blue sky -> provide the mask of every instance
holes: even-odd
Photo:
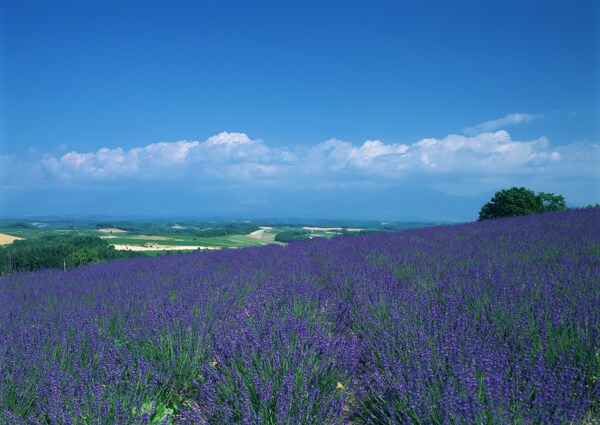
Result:
[[[600,202],[599,75],[600,10],[593,1],[322,1],[23,1],[1,1],[0,214],[274,215],[473,220],[480,205],[499,189],[515,186],[562,194],[574,206]]]

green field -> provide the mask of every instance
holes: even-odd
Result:
[[[175,246],[190,246],[224,248],[237,248],[251,246],[260,246],[274,243],[279,244],[274,240],[276,233],[280,230],[272,229],[264,232],[261,238],[244,235],[230,235],[210,237],[200,237],[184,233],[152,235],[148,234],[141,235],[137,234],[122,233],[109,235],[101,232],[94,232],[95,235],[105,238],[108,243],[116,245],[125,245],[144,246],[148,244],[156,245]]]
[[[219,247],[224,248],[250,246],[258,246],[274,242],[272,238],[268,243],[268,238],[258,239],[243,235],[231,235],[207,238],[196,237],[178,234],[168,237],[162,234],[157,238],[153,238],[152,235],[139,235],[145,237],[141,238],[136,235],[130,236],[124,235],[105,239],[111,244],[118,245],[130,245],[143,246],[148,244],[152,244],[170,246],[188,246],[211,247]]]
[[[40,228],[25,229],[6,227],[0,227],[0,233],[26,239],[38,238],[46,235],[63,234],[69,232],[75,232],[83,235],[100,237],[112,245],[130,245],[134,246],[161,245],[169,247],[178,246],[187,246],[218,248],[238,248],[252,246],[260,246],[268,244],[280,244],[274,240],[275,236],[280,230],[275,228],[264,231],[260,238],[243,235],[230,235],[210,237],[200,237],[181,232],[170,234],[166,233],[154,234],[140,234],[131,232],[121,233],[108,233],[99,231],[94,228],[71,230]]]
[[[0,233],[26,239],[73,232],[81,235],[101,237],[111,245],[128,245],[134,250],[146,248],[145,254],[154,255],[169,251],[177,251],[177,247],[187,247],[191,250],[206,248],[214,249],[221,248],[238,248],[282,243],[275,240],[276,234],[286,231],[306,231],[309,238],[331,238],[342,235],[358,234],[357,230],[370,231],[379,231],[398,230],[409,227],[421,227],[435,223],[389,223],[369,222],[317,221],[313,223],[298,220],[232,221],[199,221],[187,220],[183,221],[161,220],[120,220],[104,221],[78,218],[68,219],[55,218],[51,219],[26,220],[22,219],[0,219]],[[249,235],[258,228],[264,228],[259,235]],[[122,229],[104,232],[99,229]],[[159,249],[164,246],[164,250]]]

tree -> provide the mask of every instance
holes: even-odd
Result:
[[[541,192],[536,195],[534,191],[521,187],[513,187],[511,188],[502,190],[496,193],[492,199],[481,208],[479,215],[479,220],[515,216],[520,216],[538,213],[563,210],[567,208],[566,207],[564,196]]]
[[[310,238],[310,232],[302,229],[296,230],[287,230],[276,234],[274,240],[280,242],[287,243],[296,241],[309,240]]]
[[[539,192],[538,196],[541,200],[544,212],[558,211],[566,209],[566,205],[564,197],[561,195],[556,195],[549,193]]]

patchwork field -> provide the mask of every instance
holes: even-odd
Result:
[[[127,231],[125,230],[120,229],[116,228],[101,228],[97,230],[102,233],[127,233]]]
[[[302,230],[310,237],[318,237],[331,238],[345,234],[357,234],[365,230],[393,230],[394,228],[421,227],[433,224],[401,222],[392,224],[375,222],[337,221],[343,227],[303,226],[298,222],[265,225],[261,222],[256,224],[246,221],[200,222],[185,222],[181,224],[165,221],[138,221],[134,220],[100,223],[91,220],[69,219],[55,219],[47,221],[35,221],[27,222],[8,219],[0,220],[0,233],[24,239],[34,239],[74,233],[85,236],[99,237],[119,249],[128,249],[155,255],[168,251],[197,249],[236,248],[285,243],[276,240],[276,235],[281,232]],[[357,223],[365,224],[363,228],[356,227]],[[163,246],[163,249],[156,249],[154,245]],[[12,239],[5,239],[9,244]]]
[[[600,208],[450,226],[295,243],[289,245],[119,260],[62,271],[54,270],[14,274],[0,281],[0,422],[4,424],[382,424],[594,424],[600,411]]]
[[[187,235],[165,236],[137,235],[132,235],[122,236],[112,235],[106,240],[120,250],[122,246],[139,247],[139,250],[143,250],[149,246],[164,247],[164,250],[181,249],[194,249],[235,248],[249,246],[260,246],[273,241],[266,238],[264,240],[245,235],[232,235],[212,237],[208,238],[194,237]]]
[[[16,240],[20,240],[24,238],[5,234],[0,233],[0,245],[9,244],[13,243]]]
[[[260,239],[265,235],[265,232],[267,232],[273,229],[272,227],[261,227],[260,229],[250,233],[248,236]]]
[[[144,245],[125,245],[117,244],[113,245],[116,250],[144,251],[179,251],[208,250],[221,249],[218,247],[214,247],[181,245],[162,245],[156,244],[148,243]]]

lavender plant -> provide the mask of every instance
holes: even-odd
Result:
[[[113,261],[65,271],[51,270],[13,275],[0,281],[0,424],[230,424],[584,424],[600,417],[600,209],[587,209],[408,231],[296,243],[291,245]]]

